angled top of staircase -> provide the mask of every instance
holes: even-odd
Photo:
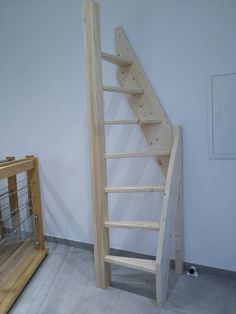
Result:
[[[117,67],[117,78],[120,86],[127,87],[133,87],[137,86],[144,91],[143,96],[128,100],[133,111],[137,119],[152,119],[152,117],[158,117],[162,121],[160,125],[152,125],[142,126],[143,133],[151,147],[154,149],[167,150],[171,150],[173,142],[173,130],[172,125],[167,116],[157,96],[134,51],[122,28],[119,27],[115,29],[116,55],[132,60],[132,65],[129,67]],[[163,173],[166,177],[168,163],[165,163],[164,157],[160,157],[160,166]]]

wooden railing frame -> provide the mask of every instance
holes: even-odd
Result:
[[[29,214],[32,216],[33,226],[34,226],[35,240],[34,244],[30,241],[25,241],[19,246],[16,249],[0,266],[0,313],[7,313],[20,293],[48,253],[48,249],[45,248],[44,241],[44,237],[42,211],[41,203],[38,164],[38,159],[33,156],[27,156],[23,159],[17,160],[13,157],[6,158],[6,162],[0,163],[0,180],[7,179],[8,183],[9,201],[11,216],[12,228],[16,229],[19,224],[20,227],[20,218],[19,211],[17,215],[18,204],[17,191],[17,181],[16,176],[22,173],[26,173],[26,178],[28,193],[29,206],[32,208]],[[0,228],[1,235],[5,236],[2,224]]]

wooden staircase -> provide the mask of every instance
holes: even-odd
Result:
[[[115,28],[116,55],[112,55],[101,51],[100,36],[99,7],[94,0],[84,0],[84,25],[85,51],[87,70],[87,87],[89,118],[93,204],[95,269],[97,286],[105,288],[109,285],[111,278],[110,263],[154,273],[156,277],[156,288],[157,304],[160,308],[165,302],[167,295],[167,291],[169,267],[172,250],[173,238],[175,236],[175,268],[177,273],[182,273],[183,269],[182,202],[182,162],[181,131],[180,127],[173,127],[169,121],[128,40],[122,28]],[[155,157],[166,179],[164,185],[107,187],[106,159],[122,158]],[[130,193],[132,192],[151,192],[164,193],[162,212],[160,221],[108,221],[108,193]],[[135,258],[115,256],[110,255],[109,234],[109,228],[118,228],[143,229],[159,232],[158,248],[155,261]],[[105,148],[105,125],[118,125],[129,124],[139,125],[151,149],[143,152],[117,153],[106,153]],[[121,93],[125,94],[136,119],[124,120],[104,120],[103,92]],[[113,64],[117,65],[117,79],[120,86],[104,86],[102,76],[102,59]]]

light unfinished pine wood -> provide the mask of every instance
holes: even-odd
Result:
[[[118,125],[135,124],[143,125],[154,124],[159,124],[161,123],[161,119],[135,119],[119,120],[115,119],[117,120],[105,120],[104,123],[106,125]]]
[[[181,238],[181,223],[180,170],[179,164],[180,156],[180,144],[177,128],[173,133],[173,128],[164,111],[134,52],[124,32],[120,27],[115,30],[116,46],[116,53],[119,58],[132,60],[132,64],[128,66],[118,64],[117,73],[117,77],[120,87],[107,86],[103,86],[103,91],[116,92],[120,92],[128,95],[127,99],[137,119],[123,120],[105,120],[102,125],[123,124],[139,124],[151,148],[152,152],[171,152],[171,156],[167,155],[156,156],[157,161],[165,177],[167,178],[166,185],[134,187],[104,187],[105,193],[154,192],[164,192],[164,199],[160,225],[160,229],[159,246],[156,261],[152,262],[156,266],[151,269],[156,275],[157,297],[157,303],[159,307],[164,304],[166,297],[168,275],[169,271],[170,253],[173,234],[173,216],[175,216],[176,234],[176,270],[181,268],[183,252]],[[105,259],[108,263],[112,262],[129,267],[133,264],[134,268],[141,265],[136,262],[132,262],[126,258],[114,257],[107,254]],[[133,154],[140,157],[145,152],[135,152],[133,153],[122,153],[104,154],[105,158],[127,158]],[[128,227],[128,225],[124,226],[127,222],[111,222],[105,219],[104,224],[107,229],[111,226],[118,227],[123,223],[123,227]],[[96,62],[100,62],[101,53],[99,49],[100,56],[96,59],[91,60],[92,65]],[[100,46],[100,37],[95,36],[96,40]],[[96,5],[93,0],[89,0],[89,3]],[[179,210],[176,211],[176,203],[178,203]],[[103,246],[100,251],[104,253]],[[97,57],[94,53],[91,57]],[[96,228],[101,227],[98,223]],[[157,119],[161,123],[156,123]],[[136,269],[146,269],[141,267]]]
[[[132,60],[125,58],[124,58],[114,55],[108,53],[102,52],[102,59],[116,65],[121,66],[130,66],[132,64]]]
[[[182,162],[183,164],[182,155],[182,130],[180,127],[176,130],[175,134],[179,137],[179,161],[178,165],[179,169],[179,189],[177,205],[175,217],[175,269],[176,273],[181,274],[183,273],[184,269],[184,240],[183,219],[183,182],[183,169]]]
[[[149,185],[145,186],[132,186],[114,187],[106,187],[105,190],[106,193],[121,193],[138,192],[164,192],[165,188],[165,186],[163,185]]]
[[[114,264],[131,268],[136,269],[147,272],[152,273],[156,273],[156,262],[152,260],[142,259],[126,257],[114,256],[108,255],[110,256],[105,256],[105,260],[106,262]]]
[[[0,267],[0,313],[4,314],[8,312],[21,292],[22,290],[35,272],[47,254],[49,250],[43,249],[37,250],[33,248],[32,243],[25,241],[22,245],[18,247],[16,251],[11,255],[11,264],[7,259]]]
[[[138,229],[142,229],[155,231],[159,231],[160,229],[160,223],[155,221],[105,221],[104,226],[105,224],[105,227],[119,228]]]
[[[10,177],[11,177],[17,174],[33,169],[34,165],[32,160],[23,159],[22,161],[17,162],[10,162],[6,165],[1,166],[0,169],[0,180]]]
[[[184,243],[183,244],[184,240],[183,220],[182,213],[183,207],[182,196],[180,192],[179,194],[178,201],[178,205],[176,210],[175,225],[175,272],[179,274],[182,274],[184,270],[184,249],[183,251]]]
[[[109,254],[109,231],[104,226],[104,221],[108,220],[108,203],[107,194],[105,193],[106,179],[106,163],[104,158],[105,152],[104,116],[103,99],[102,64],[101,56],[100,37],[99,5],[91,0],[86,0],[83,4],[83,20],[86,63],[87,89],[87,93],[90,142],[90,157],[93,205],[94,246],[96,284],[100,287],[105,288],[109,285],[111,276],[109,265],[104,260],[104,256]]]
[[[156,261],[157,263],[156,283],[156,287],[157,305],[162,308],[166,300],[167,294],[168,278],[170,261],[172,249],[174,232],[174,223],[176,214],[176,210],[178,205],[178,199],[180,191],[180,173],[181,169],[180,165],[181,161],[181,134],[180,127],[176,127],[174,130],[174,141],[167,175],[165,192],[163,201],[163,205],[160,224],[161,224]]]
[[[168,156],[170,155],[170,152],[152,151],[146,151],[142,152],[133,152],[113,153],[109,153],[105,154],[105,158],[108,159],[128,158],[146,157],[166,156]]]
[[[121,93],[136,96],[142,95],[144,94],[144,90],[139,88],[120,87],[118,86],[110,86],[104,85],[103,87],[103,91],[110,92]]]
[[[115,35],[116,53],[118,56],[131,59],[133,62],[131,68],[117,67],[117,77],[119,84],[124,88],[126,87],[141,88],[145,91],[142,97],[137,97],[133,99],[127,98],[131,108],[137,119],[152,119],[152,117],[159,117],[163,122],[159,125],[141,125],[143,133],[152,149],[166,151],[171,150],[173,138],[172,137],[173,131],[172,126],[163,109],[160,102],[145,73],[133,49],[122,28],[119,27],[115,29]],[[164,175],[166,176],[168,167],[169,159],[167,156],[158,156],[157,160]]]

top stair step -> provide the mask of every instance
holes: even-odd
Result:
[[[104,85],[103,87],[103,91],[111,92],[122,93],[132,95],[142,95],[144,94],[144,90],[140,88],[131,88],[115,86],[110,86]]]
[[[102,53],[102,59],[116,65],[121,66],[128,66],[132,65],[132,60],[118,56],[103,52]]]
[[[154,260],[143,259],[126,257],[114,256],[110,255],[106,255],[105,257],[105,261],[111,263],[127,267],[144,271],[151,273],[156,273],[156,261]]]

